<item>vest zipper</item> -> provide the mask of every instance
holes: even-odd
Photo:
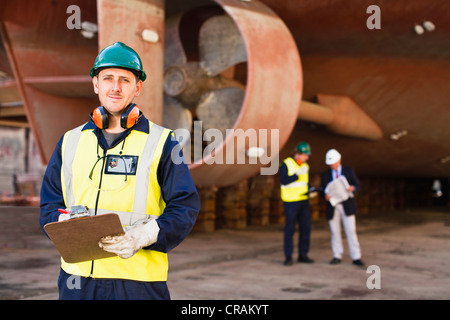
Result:
[[[95,206],[94,215],[97,215],[98,205],[101,188],[103,175],[105,162],[106,161],[106,157],[104,157],[102,161],[102,166],[100,174],[100,177],[98,189]],[[92,260],[91,266],[90,277],[94,276],[93,275],[94,264],[94,260]]]

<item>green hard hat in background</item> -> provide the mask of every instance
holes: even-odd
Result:
[[[304,153],[308,155],[311,155],[311,152],[309,144],[305,142],[300,142],[296,147],[296,151],[301,152],[299,153]]]
[[[117,42],[103,49],[98,55],[95,61],[94,66],[90,71],[90,76],[93,77],[97,74],[97,70],[103,68],[111,67],[124,68],[129,70],[133,72],[138,76],[140,80],[145,81],[146,78],[146,74],[143,69],[141,60],[138,54],[131,48],[121,42]]]

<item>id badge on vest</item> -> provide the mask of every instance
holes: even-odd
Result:
[[[105,174],[129,175],[136,175],[138,160],[139,156],[121,155],[107,155],[105,170]]]

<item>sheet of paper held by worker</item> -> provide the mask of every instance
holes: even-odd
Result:
[[[348,189],[350,186],[345,176],[340,176],[340,177],[330,182],[325,189],[325,193],[329,195],[331,197],[329,201],[333,207],[349,198],[354,196],[353,193],[348,191]]]

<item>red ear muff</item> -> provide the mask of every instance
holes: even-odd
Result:
[[[131,104],[126,107],[121,116],[121,127],[125,129],[131,128],[133,126],[137,123],[138,123],[142,116],[141,112],[136,104]]]
[[[109,126],[109,119],[107,111],[101,106],[97,108],[90,114],[91,121],[92,120],[97,127],[101,129],[107,129]]]

